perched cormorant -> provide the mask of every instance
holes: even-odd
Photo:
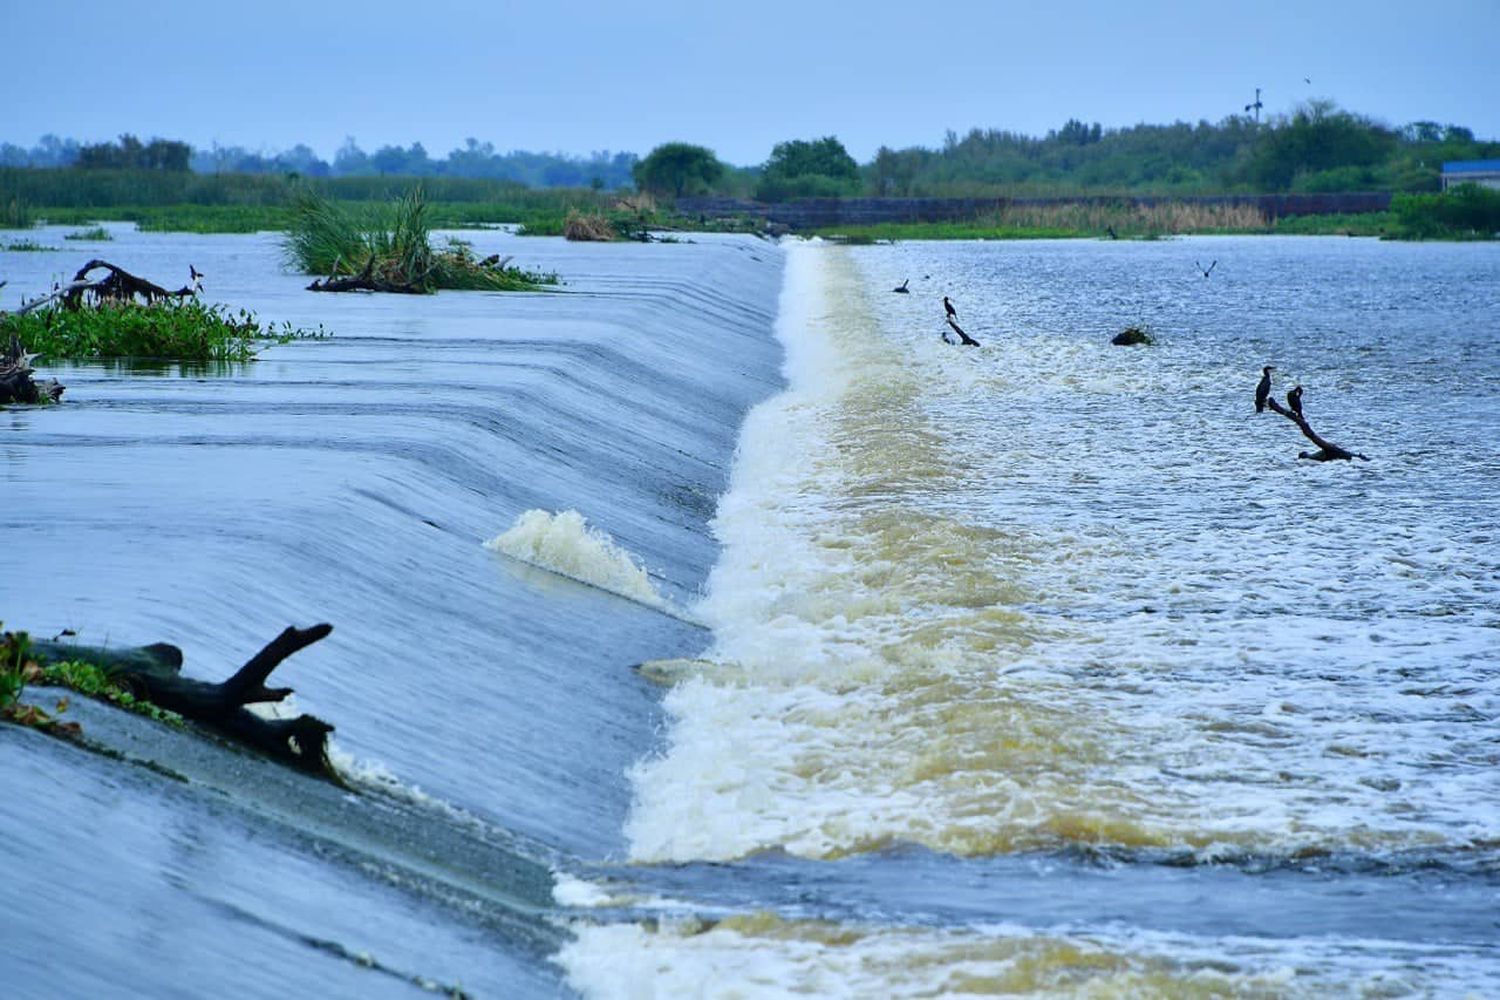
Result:
[[[194,294],[202,290],[202,282],[203,274],[197,271],[195,267],[190,264],[190,270],[191,288]]]
[[[1298,385],[1289,391],[1286,398],[1288,407],[1291,411],[1299,417],[1303,416],[1301,399],[1303,394],[1303,388]]]
[[[1200,262],[1195,260],[1195,265],[1202,273],[1204,278],[1207,279],[1217,264],[1217,260],[1215,258],[1207,269],[1204,269]]]
[[[946,316],[955,320],[957,314],[955,308],[948,297],[944,295],[943,300]]]
[[[1111,240],[1115,240],[1119,238],[1112,224],[1106,226],[1106,233]]]
[[[1275,366],[1264,366],[1263,375],[1257,386],[1255,397],[1256,413],[1263,412],[1266,407],[1266,402],[1269,397],[1271,389],[1271,373]]]
[[[901,285],[892,290],[897,293],[909,294],[908,283],[909,285],[909,277],[908,279],[904,279]]]

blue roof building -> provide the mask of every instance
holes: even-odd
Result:
[[[1491,188],[1500,189],[1500,159],[1453,161],[1445,162],[1442,167],[1441,178],[1443,191],[1458,184],[1472,183]]]

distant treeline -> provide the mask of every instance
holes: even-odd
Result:
[[[302,177],[441,177],[502,180],[534,187],[575,187],[611,190],[630,186],[637,157],[634,153],[595,152],[587,157],[520,151],[498,153],[492,144],[471,138],[444,158],[432,159],[420,142],[405,148],[388,144],[368,153],[351,138],[346,140],[329,163],[303,143],[274,154],[215,144],[208,149],[195,149],[185,142],[156,138],[144,142],[128,132],[112,142],[85,144],[48,134],[29,150],[13,143],[0,143],[0,166],[13,167],[148,170],[205,174],[295,174]]]
[[[762,165],[732,168],[704,147],[668,142],[643,159],[632,153],[597,152],[587,157],[521,152],[497,153],[492,144],[471,139],[441,159],[431,159],[421,145],[384,146],[368,154],[350,138],[328,163],[303,144],[272,156],[227,146],[195,151],[178,141],[155,139],[146,144],[126,134],[116,142],[89,146],[47,135],[31,150],[0,144],[0,166],[109,168],[169,174],[226,175],[291,175],[318,180],[409,177],[447,181],[466,179],[512,182],[534,188],[580,188],[609,191],[637,186],[667,196],[703,194],[754,197],[773,202],[809,197],[973,197],[1064,196],[1095,193],[1184,195],[1377,191],[1392,193],[1437,191],[1443,161],[1500,158],[1500,142],[1477,139],[1468,127],[1423,120],[1394,128],[1321,99],[1261,122],[1236,114],[1219,121],[1110,128],[1073,119],[1041,138],[996,129],[947,134],[941,147],[881,148],[869,163],[857,164],[835,137],[778,142]],[[42,197],[35,204],[59,204]]]
[[[868,194],[908,196],[979,196],[997,193],[1048,195],[1086,189],[1177,194],[1380,191],[1437,191],[1442,161],[1500,157],[1500,142],[1477,140],[1469,128],[1421,120],[1396,129],[1322,101],[1311,101],[1292,114],[1261,123],[1237,114],[1212,125],[1206,121],[1107,129],[1073,120],[1041,139],[1004,131],[974,129],[962,138],[950,131],[941,149],[882,147],[863,173]]]

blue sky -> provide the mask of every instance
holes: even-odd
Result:
[[[48,132],[96,142],[123,132],[278,151],[302,140],[328,158],[348,135],[366,148],[419,141],[437,157],[473,136],[500,149],[645,151],[668,139],[702,143],[735,164],[761,163],[778,140],[836,134],[862,162],[880,145],[940,145],[946,129],[999,128],[1039,135],[1073,117],[1110,126],[1219,118],[1242,109],[1260,85],[1267,113],[1286,112],[1307,98],[1325,98],[1395,125],[1422,118],[1467,125],[1483,138],[1500,136],[1500,0],[1329,2],[943,2],[649,2],[337,2],[73,2],[62,8],[26,0],[0,0],[6,43],[6,86],[0,94],[0,139],[29,145]]]

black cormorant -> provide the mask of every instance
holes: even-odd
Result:
[[[956,319],[956,309],[947,296],[943,296],[943,300],[946,316],[950,318]]]
[[[1271,373],[1275,366],[1264,366],[1263,375],[1257,386],[1255,397],[1256,413],[1263,412],[1266,407],[1266,402],[1269,397],[1271,389]]]
[[[1215,258],[1207,269],[1204,269],[1200,262],[1195,260],[1195,265],[1202,273],[1204,278],[1207,279],[1217,264],[1217,260]]]
[[[909,285],[909,277],[908,279],[904,279],[901,285],[892,290],[897,293],[909,294],[908,283]]]
[[[1288,407],[1296,416],[1301,417],[1303,416],[1301,399],[1303,394],[1303,388],[1298,385],[1289,391],[1286,398]]]

